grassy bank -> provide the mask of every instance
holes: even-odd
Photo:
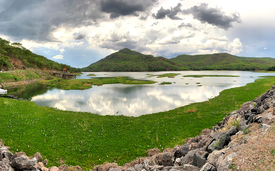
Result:
[[[41,79],[49,77],[51,77],[49,73],[45,71],[39,70],[14,70],[16,71],[2,72],[0,74],[0,82],[4,83],[5,82],[15,82],[28,80]]]
[[[105,78],[100,78],[86,79],[82,79],[66,80],[58,78],[50,80],[45,80],[38,82],[41,84],[45,85],[62,89],[67,90],[82,90],[91,88],[92,85],[97,85],[99,86],[105,84],[148,84],[152,84],[156,82],[152,81],[144,80],[139,80],[131,79],[127,77],[107,77]]]
[[[93,167],[96,164],[101,164],[105,162],[116,162],[120,164],[129,162],[139,156],[146,156],[146,150],[156,147],[161,149],[173,146],[177,144],[183,144],[186,138],[198,135],[203,128],[210,128],[226,116],[232,111],[238,109],[244,102],[252,100],[270,88],[275,82],[275,77],[266,77],[268,78],[258,80],[243,87],[234,88],[222,91],[220,95],[206,102],[196,103],[168,111],[137,117],[113,116],[101,116],[88,113],[63,111],[52,108],[39,106],[31,102],[0,98],[0,118],[1,122],[0,127],[0,137],[6,145],[10,146],[12,152],[21,151],[25,151],[28,155],[32,155],[38,151],[49,160],[49,165],[59,165],[63,163],[70,165],[79,165],[86,170]]]

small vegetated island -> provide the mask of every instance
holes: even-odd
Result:
[[[0,97],[0,137],[6,145],[11,146],[10,151],[14,153],[24,151],[29,157],[38,152],[49,161],[47,167],[65,164],[72,166],[80,165],[85,171],[91,169],[95,166],[107,162],[111,163],[115,162],[121,165],[132,161],[138,157],[146,156],[146,151],[156,147],[161,150],[183,144],[188,137],[193,137],[200,134],[203,129],[212,127],[233,111],[239,109],[244,102],[250,101],[263,93],[275,83],[275,77],[267,77],[241,87],[224,90],[216,97],[204,102],[196,103],[181,107],[168,111],[135,117],[117,116],[102,116],[85,112],[64,111],[53,108],[41,106],[29,101]],[[37,55],[26,49],[19,43],[12,43],[0,38],[0,68],[9,72],[0,73],[0,81],[6,86],[22,86],[28,84],[39,83],[43,85],[67,89],[84,89],[89,88],[93,85],[114,84],[151,84],[156,82],[144,80],[135,80],[125,77],[83,79],[77,80],[66,80],[52,76],[50,71],[59,71],[63,68],[67,68],[70,73],[83,71],[173,71],[187,69],[225,69],[229,66],[237,70],[252,70],[265,69],[275,64],[274,60],[270,58],[243,58],[227,54],[201,55],[194,56],[182,55],[169,60],[161,57],[155,57],[124,49],[109,56],[83,69],[76,68],[51,61],[44,57]],[[163,77],[174,77],[178,74],[170,74]],[[209,64],[208,66],[200,64]]]

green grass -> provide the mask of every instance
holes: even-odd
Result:
[[[185,75],[182,77],[192,77],[196,78],[207,77],[238,77],[240,76],[232,75]]]
[[[169,78],[173,78],[178,75],[181,75],[178,73],[165,73],[167,74],[158,75],[157,79],[158,78],[167,77]]]
[[[0,98],[0,118],[1,122],[0,127],[0,138],[4,141],[5,145],[10,146],[12,152],[21,151],[25,152],[30,156],[37,152],[41,153],[43,157],[49,160],[49,166],[61,164],[57,162],[61,159],[68,165],[79,165],[86,170],[91,169],[94,165],[101,164],[105,162],[116,162],[121,165],[131,161],[141,156],[146,156],[146,150],[156,147],[161,149],[175,146],[177,144],[183,144],[186,138],[195,136],[200,134],[201,130],[214,126],[232,111],[240,108],[243,103],[252,100],[266,91],[275,83],[275,77],[267,77],[269,78],[260,79],[243,87],[234,88],[222,91],[219,96],[204,102],[192,104],[172,110],[138,117],[114,116],[104,116],[88,113],[63,111],[48,107],[39,106],[32,102]]]
[[[91,88],[92,85],[95,85],[100,86],[104,84],[120,84],[118,83],[125,84],[151,84],[155,83],[154,81],[144,80],[139,80],[131,79],[127,77],[105,77],[107,78],[102,78],[84,79],[80,79],[66,80],[58,78],[50,80],[44,80],[39,82],[44,85],[45,85],[62,89],[67,90],[82,90]]]
[[[171,84],[173,83],[171,82],[164,82],[160,83],[160,85]]]
[[[97,76],[94,74],[89,74],[86,76]]]
[[[13,71],[0,73],[0,82],[4,83],[7,82],[13,82],[29,80],[37,79],[45,77],[43,76],[50,77],[50,75],[46,72],[39,70],[17,70]]]

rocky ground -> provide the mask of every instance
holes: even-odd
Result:
[[[210,171],[241,170],[275,170],[275,143],[273,143],[275,139],[275,88],[274,85],[271,89],[252,101],[246,103],[238,110],[233,112],[211,129],[206,129],[201,132],[201,135],[187,139],[185,144],[170,149],[166,149],[162,152],[156,148],[147,151],[147,157],[139,158],[123,166],[119,166],[115,163],[105,163],[102,165],[93,167],[93,171],[156,171],[160,170],[167,171],[174,171],[178,170],[185,171]],[[79,166],[71,167],[64,165],[57,167],[46,168],[47,160],[42,161],[41,155],[37,153],[32,157],[27,157],[25,153],[21,152],[13,154],[9,151],[9,147],[5,146],[0,139],[0,171],[19,171],[23,170],[48,171],[82,170]]]

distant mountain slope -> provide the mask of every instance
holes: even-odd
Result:
[[[275,59],[271,58],[265,58],[243,57],[239,57],[225,53],[216,53],[218,54],[197,55],[179,55],[178,57],[170,59],[172,61],[176,63],[180,66],[186,69],[191,70],[265,70],[269,67],[275,65]]]
[[[125,48],[102,59],[97,62],[90,65],[88,67],[82,68],[82,71],[89,71],[93,72],[102,71],[165,71],[176,70],[180,70],[182,69],[173,62],[165,58],[161,57],[154,57],[151,55],[145,55],[138,52],[132,51],[129,49]]]
[[[0,70],[12,70],[17,69],[22,70],[30,68],[40,69],[47,70],[59,70],[62,68],[66,68],[71,72],[78,72],[81,70],[67,65],[58,63],[50,60],[45,57],[32,53],[31,51],[23,47],[22,44],[18,43],[11,43],[8,41],[1,38],[0,39]]]

